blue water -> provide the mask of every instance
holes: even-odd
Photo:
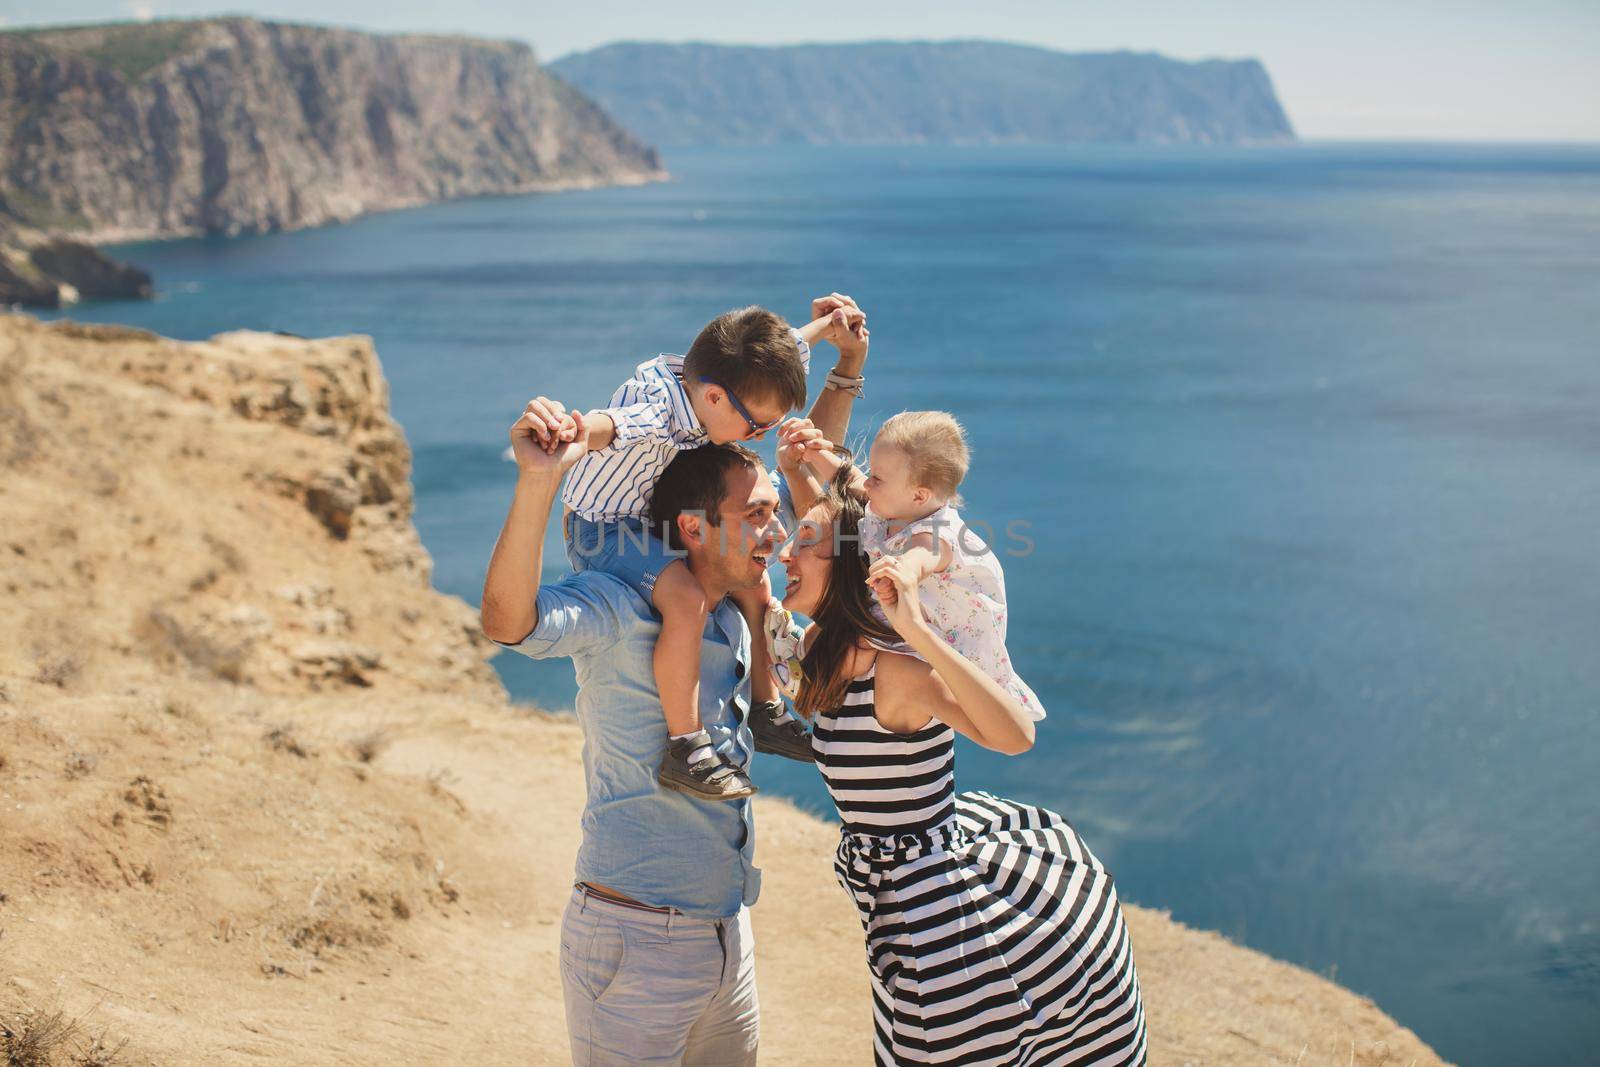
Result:
[[[755,301],[799,319],[813,293],[849,291],[868,309],[875,339],[857,431],[902,408],[947,407],[964,418],[976,447],[967,514],[995,523],[1028,522],[1033,554],[1009,559],[1013,657],[1052,711],[1035,750],[1021,759],[963,750],[961,780],[1067,812],[1116,872],[1122,893],[1359,989],[1461,1064],[1592,1062],[1600,1045],[1600,156],[1600,148],[1317,146],[1279,149],[748,149],[674,153],[671,185],[447,204],[294,235],[125,247],[162,285],[160,302],[81,307],[78,318],[129,322],[188,339],[236,327],[375,335],[415,455],[419,525],[442,589],[475,600],[513,476],[499,458],[507,425],[537,392],[595,405],[641,357],[685,346],[707,317]],[[558,707],[573,694],[571,666],[501,658],[514,695]],[[764,760],[761,784],[824,811],[826,796],[810,768]]]

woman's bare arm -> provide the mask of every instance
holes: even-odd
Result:
[[[1001,686],[947,644],[929,626],[923,616],[909,567],[887,568],[883,575],[893,582],[887,596],[880,595],[890,621],[904,640],[927,662],[900,655],[879,654],[877,709],[880,724],[898,732],[915,732],[933,716],[984,747],[1013,756],[1031,749],[1035,736],[1034,722],[1020,703]]]

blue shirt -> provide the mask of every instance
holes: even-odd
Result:
[[[533,658],[571,657],[579,686],[575,712],[584,735],[583,760],[587,792],[574,880],[597,883],[648,905],[673,907],[702,920],[728,918],[758,898],[761,871],[753,865],[754,829],[750,799],[705,802],[661,787],[656,778],[668,735],[654,678],[653,653],[661,623],[648,603],[623,581],[601,571],[585,571],[542,586],[537,595],[535,629],[518,644],[502,646]],[[745,715],[750,705],[750,639],[744,620],[730,600],[724,599],[709,616],[701,649],[699,709],[702,723],[721,754],[747,770],[754,746]]]

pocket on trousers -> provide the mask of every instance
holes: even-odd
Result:
[[[561,968],[592,1001],[598,1001],[611,986],[622,969],[626,953],[626,944],[619,925],[602,921],[595,926],[581,946],[569,946],[563,939],[560,952]]]
[[[669,1028],[680,1022],[686,1010],[696,1015],[715,994],[720,984],[724,959],[715,936],[667,936],[657,929],[624,923],[620,926],[623,946],[622,961],[596,1003],[606,1011],[648,1027]]]

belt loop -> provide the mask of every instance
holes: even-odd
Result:
[[[674,922],[678,917],[679,913],[675,908],[667,912],[666,919],[666,936],[671,939],[673,931]]]

